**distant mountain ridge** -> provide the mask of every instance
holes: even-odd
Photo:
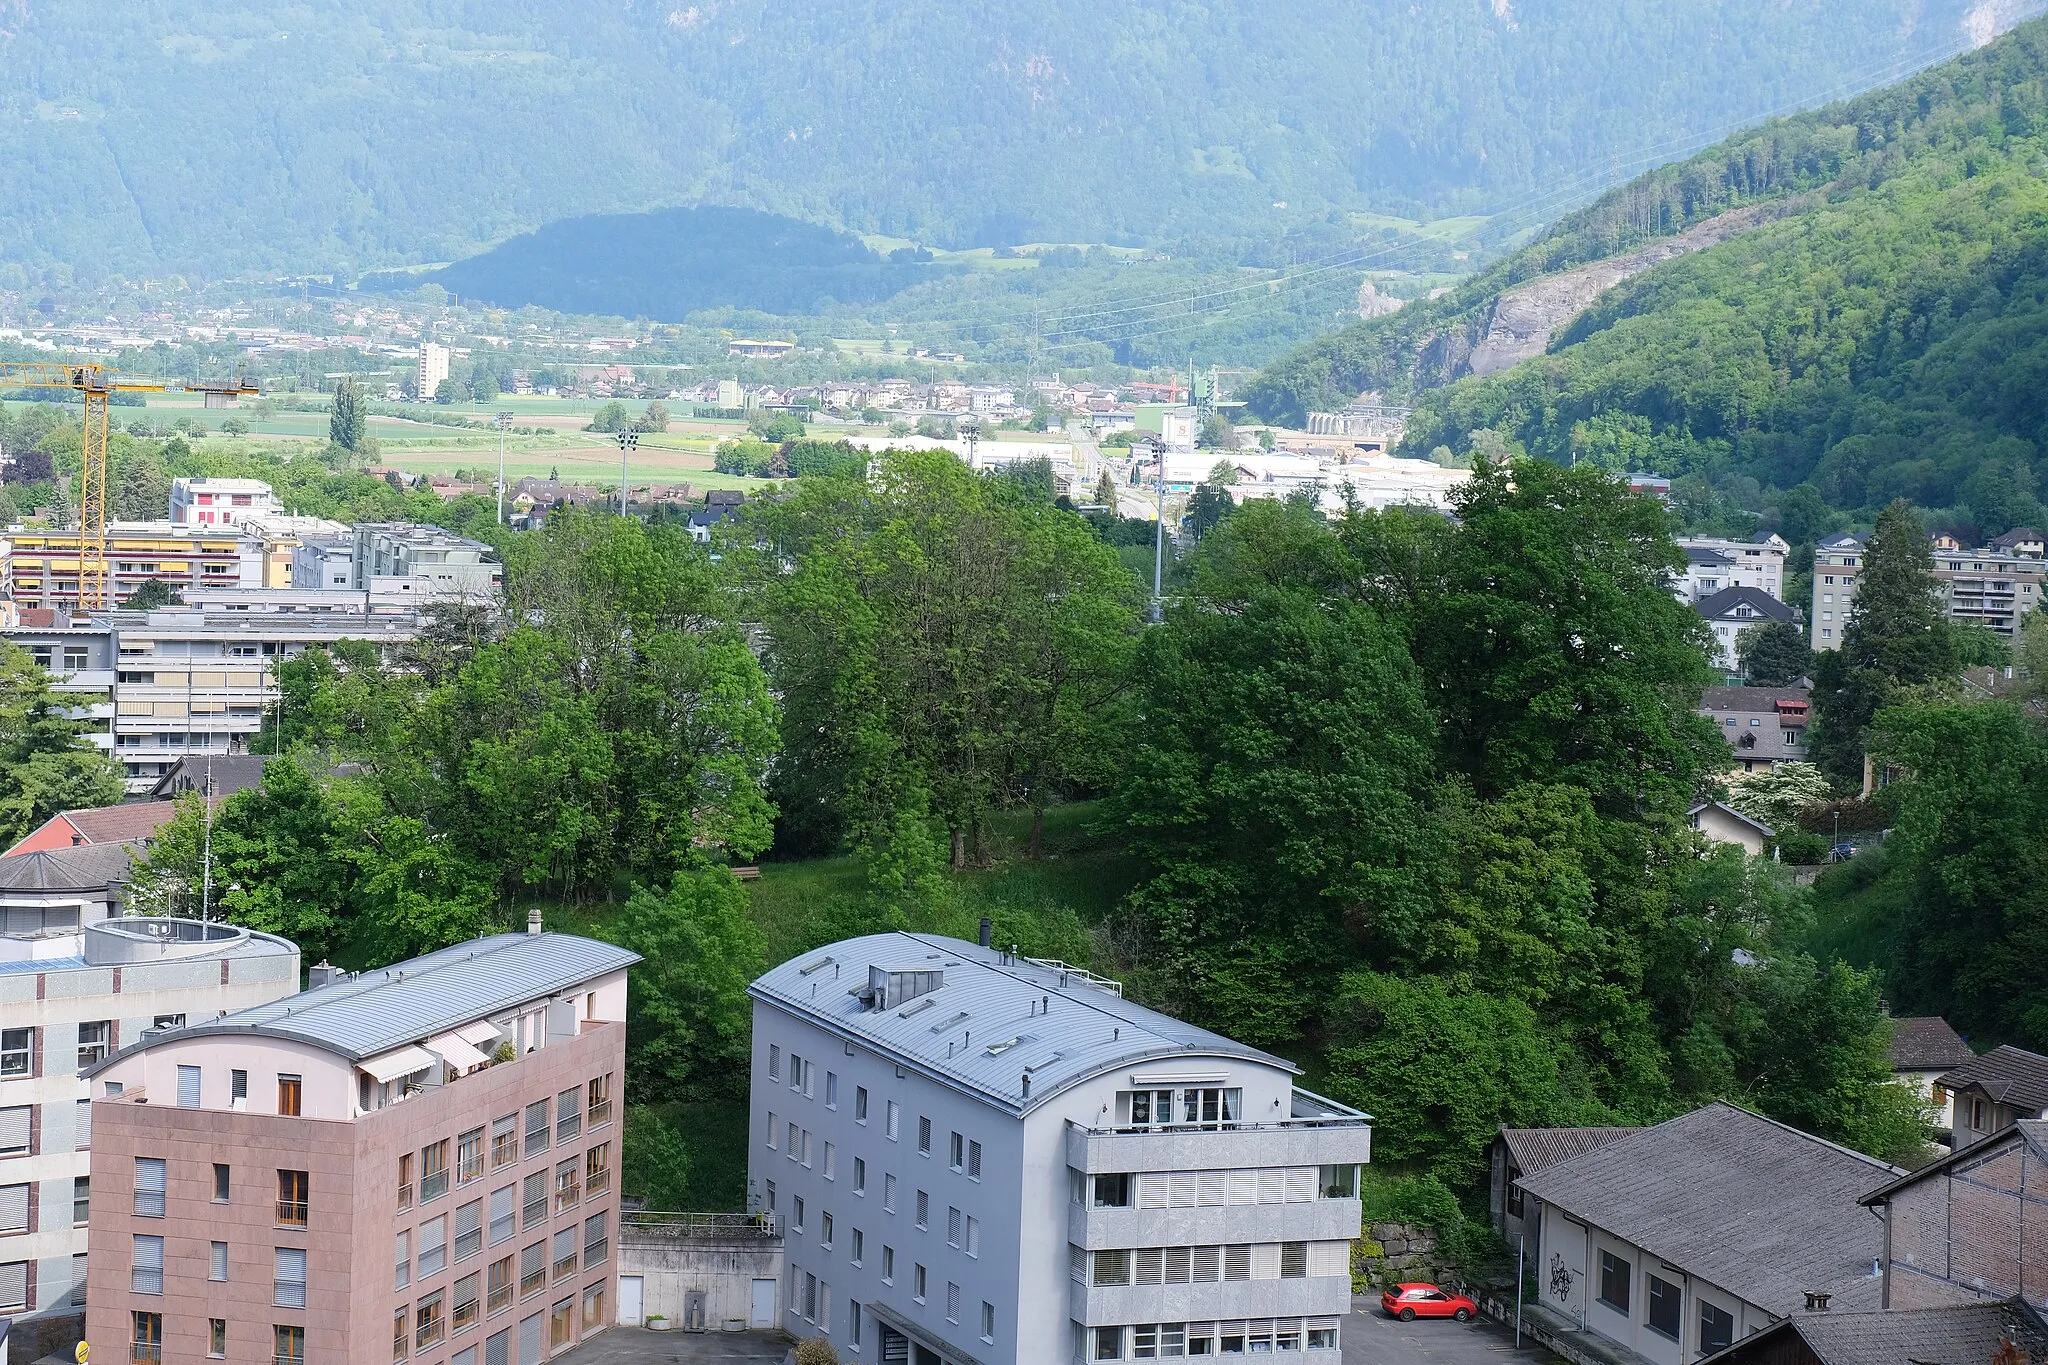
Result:
[[[745,0],[649,5],[626,0],[357,0],[345,5],[257,5],[251,0],[158,0],[117,10],[23,0],[4,16],[1,161],[0,260],[134,274],[342,271],[463,258],[524,231],[572,217],[719,202],[949,246],[1035,241],[1169,242],[1185,234],[1273,231],[1348,209],[1433,214],[1501,209],[1761,109],[1873,82],[2040,9],[2044,0],[1674,0],[1655,5],[1597,0],[1197,0],[970,0],[794,5]]]
[[[1406,451],[1467,450],[1482,430],[1548,458],[1705,479],[1689,496],[1763,511],[1805,484],[1818,502],[1865,515],[1900,495],[1984,535],[2042,519],[2048,475],[2048,20],[2033,20],[1986,47],[1880,91],[1749,131],[1693,158],[1646,175],[1560,222],[1541,240],[1444,296],[1342,329],[1267,367],[1241,394],[1257,414],[1290,422],[1368,390],[1415,403]]]

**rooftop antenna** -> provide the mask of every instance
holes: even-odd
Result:
[[[205,806],[204,839],[202,866],[202,893],[201,922],[208,922],[210,918],[211,856],[211,838],[213,821],[212,798],[212,754],[207,755],[203,787],[203,801]],[[191,673],[188,666],[188,680]]]

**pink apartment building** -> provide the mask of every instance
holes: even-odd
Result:
[[[273,1362],[279,1365],[534,1365],[612,1323],[627,973],[637,956],[593,939],[532,932],[483,938],[373,972],[333,980],[273,1003],[147,1036],[90,1070],[94,1126],[87,1293],[86,1338],[96,1362]]]

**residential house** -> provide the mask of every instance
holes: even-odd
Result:
[[[992,949],[985,919],[980,944],[899,931],[833,943],[772,969],[754,982],[752,1093],[748,1148],[749,1204],[786,1229],[786,1272],[780,1324],[797,1336],[826,1338],[842,1357],[927,1365],[1039,1365],[1255,1354],[1335,1365],[1351,1306],[1349,1246],[1360,1230],[1357,1169],[1370,1158],[1370,1117],[1297,1088],[1293,1064],[1124,999],[1119,985],[1058,962]]]
[[[1724,1102],[1714,1103],[1519,1178],[1526,1196],[1540,1200],[1542,1263],[1534,1268],[1540,1299],[1528,1312],[1540,1335],[1592,1334],[1605,1339],[1614,1354],[1659,1365],[1690,1365],[1803,1308],[1810,1294],[1825,1294],[1844,1311],[1879,1306],[1882,1227],[1856,1201],[1874,1185],[1904,1174],[1892,1166]]]
[[[1949,1365],[2019,1365],[2048,1358],[2048,1325],[2034,1308],[2020,1299],[2000,1302],[1887,1312],[1840,1313],[1829,1311],[1797,1314],[1738,1344],[1715,1358],[1715,1365]]]
[[[1738,586],[1724,589],[1695,603],[1695,609],[1708,624],[1714,638],[1714,663],[1724,671],[1732,674],[1739,669],[1738,648],[1741,634],[1746,630],[1768,622],[1797,622],[1797,614],[1788,606],[1758,588]]]
[[[2004,1044],[1940,1075],[1936,1082],[1952,1099],[1954,1146],[1959,1149],[1984,1140],[2022,1120],[2042,1119],[2048,1108],[2048,1057]]]
[[[238,524],[248,518],[281,512],[282,506],[268,483],[254,479],[181,476],[173,480],[168,501],[167,517],[174,526],[205,526],[222,527]]]
[[[1985,1139],[1958,1147],[1949,1155],[1873,1189],[1859,1200],[1883,1220],[1883,1307],[1895,1311],[2018,1297],[2033,1303],[2048,1302],[2048,1210],[2039,1191],[2048,1185],[2048,1122],[2026,1118]]]
[[[258,754],[227,754],[180,758],[174,763],[150,790],[150,795],[163,802],[173,801],[177,796],[197,792],[209,794],[218,801],[238,792],[261,786],[270,756]]]
[[[88,845],[115,844],[148,839],[177,813],[174,801],[161,800],[61,812],[51,817],[0,855],[8,857],[34,852]]]
[[[1633,1127],[1502,1128],[1490,1148],[1491,1197],[1490,1216],[1495,1232],[1511,1246],[1521,1244],[1530,1264],[1541,1264],[1541,1205],[1518,1185],[1520,1179],[1641,1130]]]
[[[2018,527],[1988,541],[1985,549],[2003,555],[2021,558],[2042,559],[2048,552],[2048,538],[2040,531],[2030,527]]]
[[[1677,542],[1688,558],[1686,575],[1674,584],[1674,590],[1682,601],[1698,602],[1730,587],[1753,587],[1782,602],[1784,572],[1790,546],[1775,533],[1760,543],[1708,538],[1682,538]]]
[[[1803,762],[1807,759],[1806,737],[1811,711],[1811,689],[1803,683],[1775,688],[1740,686],[1711,687],[1705,690],[1698,713],[1713,719],[1729,745],[1733,761],[1743,772],[1767,770],[1779,762]]]
[[[1854,604],[1857,580],[1862,570],[1865,545],[1863,538],[1849,533],[1838,533],[1822,539],[1816,544],[1809,619],[1809,642],[1816,651],[1839,647]]]
[[[1687,813],[1689,827],[1702,833],[1712,842],[1741,846],[1752,856],[1761,856],[1775,833],[1774,829],[1718,801],[1707,801],[1694,806]]]
[[[1975,1054],[1943,1017],[1898,1017],[1891,1020],[1893,1032],[1887,1058],[1896,1080],[1927,1100],[1937,1114],[1937,1127],[1945,1133],[1951,1132],[1954,1119],[1954,1098],[1940,1081],[1947,1072],[1975,1061]]]

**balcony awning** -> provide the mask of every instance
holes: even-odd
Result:
[[[489,1058],[453,1032],[430,1039],[425,1046],[438,1055],[447,1063],[462,1071],[484,1064]]]
[[[486,1020],[477,1020],[454,1031],[454,1036],[478,1048],[497,1041],[500,1035],[498,1028]]]
[[[380,1083],[385,1083],[419,1071],[429,1069],[435,1065],[435,1059],[431,1054],[417,1046],[408,1046],[358,1062],[358,1067]]]

